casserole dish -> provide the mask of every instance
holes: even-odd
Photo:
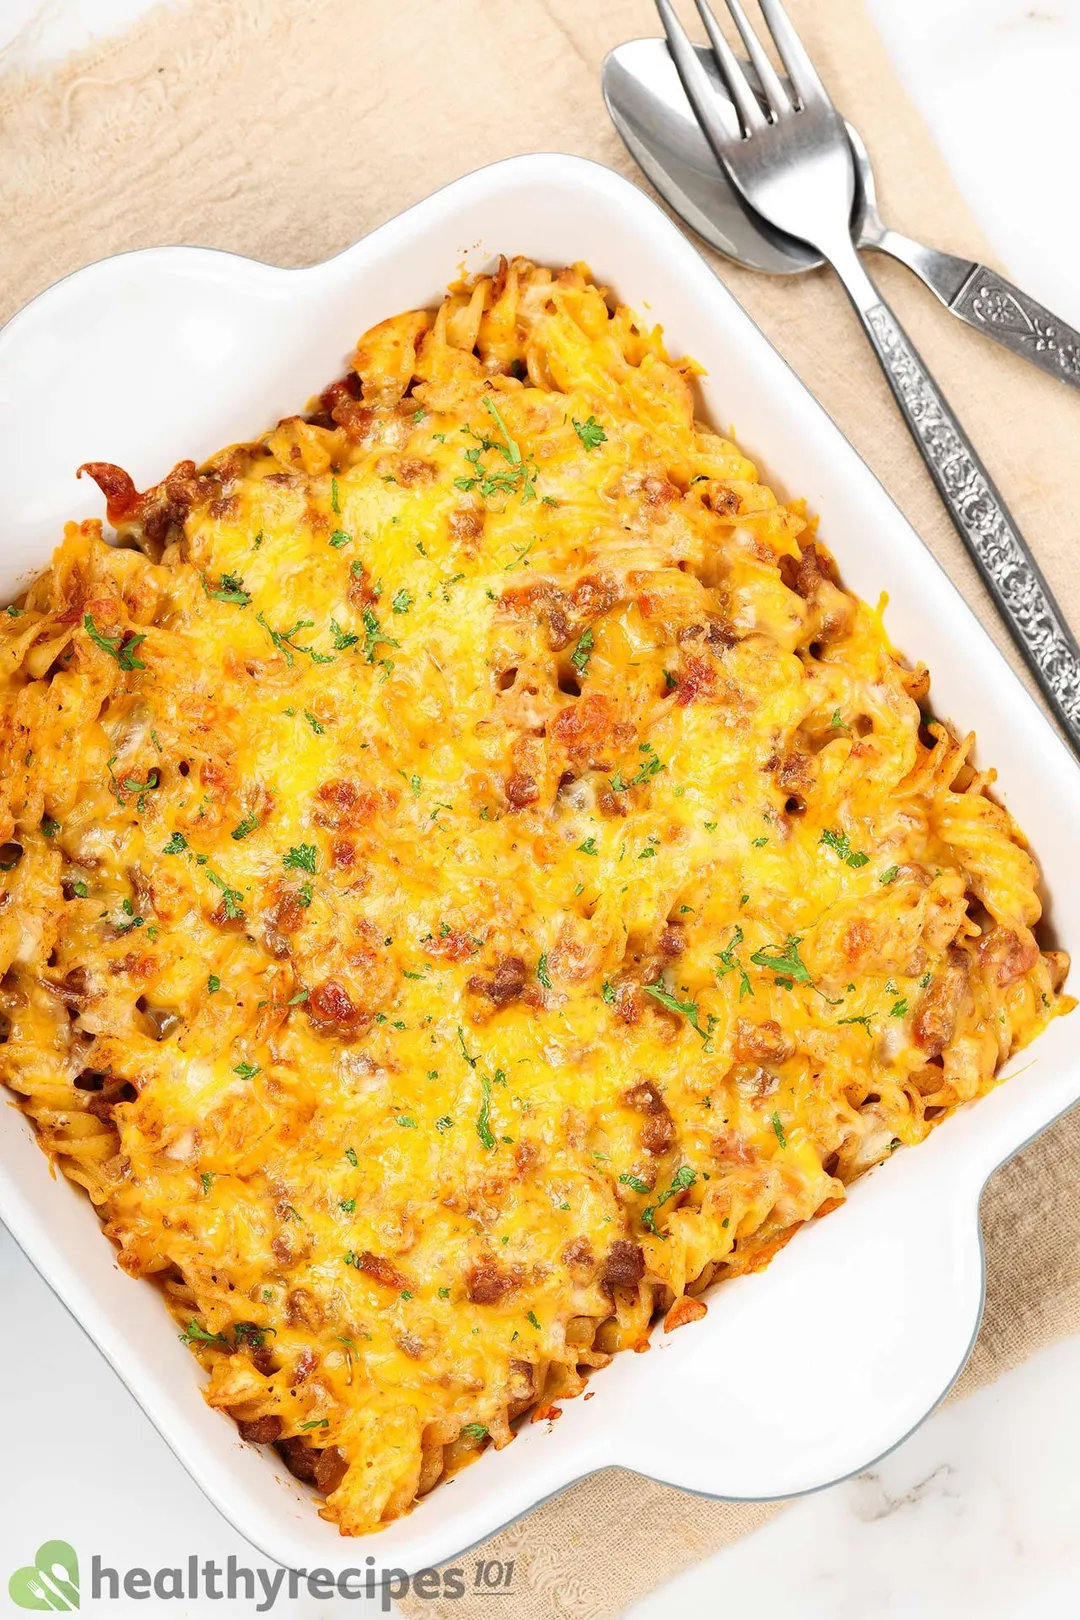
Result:
[[[677,231],[630,184],[580,159],[540,157],[512,160],[459,181],[333,260],[305,271],[283,271],[207,250],[165,249],[125,255],[78,273],[31,304],[0,338],[0,420],[15,469],[0,488],[0,513],[10,545],[2,580],[11,594],[47,560],[62,521],[88,509],[73,469],[90,456],[115,458],[143,485],[160,476],[179,449],[197,458],[266,427],[333,375],[357,333],[392,309],[432,303],[463,258],[475,270],[504,245],[550,264],[581,258],[625,300],[663,320],[672,352],[691,352],[705,367],[703,414],[735,429],[781,494],[804,493],[851,589],[868,598],[888,590],[892,638],[914,654],[933,641],[935,710],[976,731],[1001,771],[1001,794],[1053,876],[1053,923],[1066,949],[1080,933],[1080,894],[1065,873],[1066,801],[1076,766],[880,486]],[[652,1356],[621,1358],[557,1424],[536,1424],[367,1544],[381,1563],[413,1569],[442,1560],[578,1476],[613,1463],[720,1497],[775,1497],[817,1487],[868,1463],[920,1421],[959,1370],[977,1326],[983,1282],[976,1204],[987,1173],[1080,1095],[1068,1062],[1067,1027],[1057,1020],[1022,1059],[1023,1076],[860,1184],[832,1220],[808,1230],[761,1276],[727,1284],[693,1334],[654,1336]],[[235,1439],[201,1400],[198,1374],[151,1290],[131,1288],[96,1235],[92,1209],[71,1187],[52,1186],[25,1124],[10,1115],[0,1145],[0,1215],[99,1344],[201,1485],[238,1528],[271,1556],[292,1566],[356,1567],[358,1552],[313,1515],[303,1489]]]

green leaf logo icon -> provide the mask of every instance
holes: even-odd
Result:
[[[34,1564],[17,1569],[9,1580],[9,1594],[14,1603],[22,1609],[49,1611],[76,1610],[80,1607],[78,1558],[73,1547],[65,1541],[51,1540],[42,1544],[37,1551]]]

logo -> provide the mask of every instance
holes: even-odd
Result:
[[[16,1570],[9,1580],[9,1595],[18,1607],[29,1610],[62,1611],[79,1609],[79,1569],[76,1551],[63,1540],[51,1540],[43,1543],[37,1550],[34,1563]]]

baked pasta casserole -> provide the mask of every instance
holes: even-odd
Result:
[[[50,568],[0,619],[3,1071],[50,1157],[88,1193],[127,1273],[156,1280],[207,1376],[206,1397],[252,1442],[274,1445],[346,1535],[376,1530],[488,1445],[508,1445],[517,1419],[552,1417],[618,1349],[644,1350],[658,1314],[668,1330],[704,1316],[711,1283],[761,1266],[804,1223],[841,1203],[852,1180],[991,1087],[1002,1063],[1064,1008],[1065,957],[1039,948],[1037,866],[964,737],[929,713],[927,671],[896,653],[877,608],[851,596],[801,508],[779,502],[738,447],[695,419],[692,362],[667,358],[660,335],[575,266],[555,273],[519,259],[367,332],[344,375],[303,413],[140,494],[121,468],[90,463],[119,543],[105,544],[98,520],[69,525]]]

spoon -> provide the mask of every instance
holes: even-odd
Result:
[[[699,236],[733,262],[774,275],[793,275],[822,266],[822,258],[805,244],[776,230],[751,211],[731,188],[695,118],[663,39],[640,39],[620,45],[607,56],[602,69],[602,87],[609,114],[633,157],[665,201]],[[886,253],[910,268],[958,318],[1052,375],[1080,389],[1080,334],[994,271],[980,263],[935,250],[888,228],[879,215],[870,158],[856,130],[846,125],[856,164],[857,188],[851,224],[855,246]],[[702,45],[695,50],[719,97],[729,100],[710,51]]]

